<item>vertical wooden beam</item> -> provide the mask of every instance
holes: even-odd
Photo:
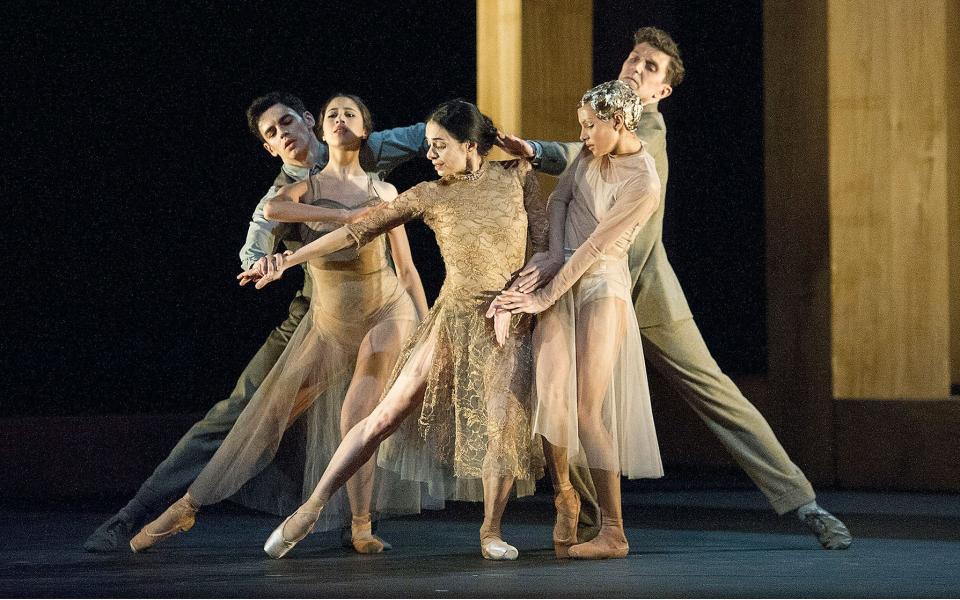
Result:
[[[525,136],[540,139],[570,141],[577,141],[580,131],[576,114],[577,105],[584,92],[593,86],[593,4],[591,0],[528,0],[523,2],[523,79],[521,130]]]
[[[951,381],[954,386],[960,386],[960,0],[948,0],[947,5],[946,30],[947,55],[946,90],[948,132],[947,137],[947,193],[949,212],[950,281],[951,367]]]
[[[592,54],[593,8],[591,0],[477,0],[477,97],[478,105],[501,129],[529,138],[568,141],[576,140],[579,130],[576,119],[576,104],[582,94],[592,86]]]
[[[830,294],[828,154],[826,27],[827,0],[798,0],[786,3],[775,0],[764,3],[765,201],[768,320],[768,373],[773,397],[782,401],[783,422],[792,425],[783,429],[782,442],[814,483],[832,483],[834,475],[832,439],[833,408],[830,351]]]
[[[796,424],[783,438],[788,448],[814,482],[924,489],[958,489],[956,461],[960,438],[949,433],[960,426],[956,400],[947,400],[951,372],[960,373],[960,277],[960,134],[960,46],[960,0],[887,1],[853,0],[771,0],[764,5],[765,148],[770,389],[784,404],[784,418]]]
[[[829,154],[833,393],[835,398],[945,398],[949,393],[949,268],[947,238],[945,74],[945,0],[906,1],[830,0],[828,14]]]
[[[522,9],[521,0],[477,0],[477,105],[501,128],[508,131],[521,131],[522,53]]]

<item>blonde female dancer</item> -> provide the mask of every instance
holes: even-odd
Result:
[[[239,275],[243,279],[257,279],[258,288],[279,276],[288,267],[344,248],[361,247],[381,232],[420,216],[434,231],[444,259],[446,278],[436,303],[406,345],[377,408],[345,436],[309,500],[279,526],[266,542],[265,551],[275,559],[284,556],[311,528],[333,495],[380,447],[379,464],[399,472],[403,478],[427,482],[431,496],[484,501],[484,519],[480,531],[481,554],[489,560],[513,560],[518,551],[502,539],[499,525],[513,482],[519,495],[533,493],[535,479],[543,473],[543,459],[539,442],[533,439],[530,424],[531,357],[530,350],[530,317],[499,313],[492,327],[484,316],[491,300],[509,283],[515,271],[522,267],[528,248],[545,251],[548,232],[537,180],[527,161],[493,162],[483,160],[496,138],[496,128],[473,104],[456,100],[440,105],[427,120],[428,155],[441,179],[415,186],[364,220],[337,230],[285,258],[282,270],[263,276],[252,269]],[[407,416],[419,408],[420,439],[390,437]]]
[[[390,248],[397,274],[388,265],[383,235],[361,249],[313,259],[307,265],[316,287],[309,310],[285,350],[220,447],[183,497],[145,527],[129,543],[135,552],[192,527],[198,508],[232,496],[273,461],[281,441],[295,422],[304,426],[304,460],[301,482],[294,482],[295,497],[282,497],[281,486],[266,484],[255,487],[262,497],[251,500],[246,486],[245,502],[281,515],[300,503],[313,488],[342,436],[372,411],[406,340],[428,309],[419,276],[412,260],[403,226],[389,229]],[[371,179],[359,165],[360,148],[373,126],[369,111],[358,97],[340,93],[326,102],[322,116],[323,139],[329,146],[330,160],[325,168],[305,181],[286,186],[265,208],[266,218],[299,224],[301,237],[307,243],[331,228],[328,224],[350,222],[369,212],[368,204],[390,202],[398,195],[392,185]],[[348,483],[346,497],[335,498],[318,529],[332,529],[351,523],[352,545],[360,553],[382,552],[386,543],[371,533],[371,500],[377,479],[377,510],[382,513],[419,512],[420,489],[380,469],[375,478],[374,460],[365,462]],[[281,255],[274,256],[270,268],[283,261]]]
[[[612,80],[586,92],[577,111],[584,149],[563,175],[550,199],[550,254],[536,256],[520,275],[536,269],[553,279],[533,294],[520,289],[503,292],[489,310],[504,309],[517,313],[541,313],[534,335],[537,401],[533,430],[544,438],[544,449],[556,490],[557,520],[553,535],[557,557],[588,558],[625,557],[629,548],[623,529],[619,477],[659,477],[663,474],[652,416],[638,325],[631,298],[631,283],[626,254],[638,231],[659,206],[660,184],[653,161],[634,132],[642,111],[642,102],[624,82]],[[590,467],[602,516],[599,534],[588,543],[576,544],[579,499],[569,480],[569,463]]]

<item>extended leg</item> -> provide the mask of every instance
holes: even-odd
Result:
[[[742,395],[734,383],[721,370],[710,354],[695,323],[691,318],[641,329],[645,353],[652,365],[671,382],[763,493],[779,515],[796,510],[798,516],[815,534],[822,545],[829,549],[844,549],[850,545],[851,536],[843,523],[815,504],[815,491],[802,472],[790,459],[761,413]]]
[[[344,436],[374,410],[398,357],[408,328],[407,322],[389,321],[377,325],[368,333],[359,349],[355,371],[344,401],[341,417],[341,432]],[[351,544],[358,553],[377,553],[389,548],[388,544],[372,533],[371,508],[376,458],[372,457],[345,483],[353,517],[351,525]]]
[[[202,420],[193,425],[141,486],[133,498],[118,512],[98,527],[84,543],[84,549],[91,552],[111,552],[125,546],[132,533],[141,527],[151,515],[182,495],[214,454],[259,386],[277,361],[309,307],[309,299],[298,295],[290,305],[288,318],[270,333],[267,339],[245,368],[230,396],[212,407]]]
[[[296,512],[285,520],[268,539],[265,551],[274,558],[282,557],[311,530],[328,498],[371,459],[382,441],[394,432],[402,422],[419,404],[422,398],[419,393],[425,384],[434,353],[434,340],[428,340],[409,359],[395,382],[371,414],[356,424],[344,437],[310,497]]]

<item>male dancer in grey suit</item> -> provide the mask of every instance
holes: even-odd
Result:
[[[89,552],[112,552],[125,545],[127,541],[146,521],[182,495],[216,451],[257,389],[277,361],[308,308],[311,294],[311,281],[305,270],[303,285],[290,304],[288,317],[270,333],[264,344],[247,365],[229,397],[219,402],[183,436],[168,456],[141,486],[133,498],[117,513],[101,524],[85,542],[84,547]],[[283,185],[304,179],[324,166],[328,159],[326,146],[320,143],[314,131],[315,120],[298,97],[287,93],[276,92],[254,99],[247,111],[248,126],[270,155],[282,159],[281,171],[254,211],[245,243],[240,252],[242,269],[258,268],[265,272],[275,269],[271,257],[280,238],[291,249],[299,248],[300,242],[290,236],[293,230],[264,218],[263,210],[266,203]],[[365,170],[386,173],[401,163],[425,151],[424,124],[372,133],[361,150],[360,160]]]
[[[664,202],[668,171],[665,122],[657,106],[683,78],[684,70],[677,45],[667,33],[654,27],[645,27],[635,32],[633,48],[623,64],[619,78],[629,84],[646,104],[637,132],[653,158],[662,183],[660,207],[638,235],[629,252],[636,315],[639,322],[645,356],[657,371],[665,376],[718,438],[765,495],[778,514],[794,511],[802,522],[808,526],[825,549],[846,549],[851,543],[850,533],[841,521],[816,504],[813,488],[802,472],[790,459],[764,418],[720,369],[710,354],[695,323],[678,280],[668,260],[662,241]],[[581,150],[582,143],[527,141],[508,135],[501,138],[504,149],[516,155],[527,157],[544,172],[558,176]],[[571,479],[584,501],[581,531],[587,536],[597,518],[596,495],[587,469],[573,469]],[[522,285],[534,285],[540,274],[535,272],[529,281],[517,281]],[[559,266],[544,265],[544,274],[548,275]]]

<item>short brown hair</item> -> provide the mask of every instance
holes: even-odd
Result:
[[[306,111],[305,105],[300,98],[287,92],[279,91],[275,91],[256,98],[251,103],[246,112],[248,126],[251,132],[258,141],[264,141],[259,129],[259,120],[263,113],[276,104],[280,104],[286,106],[294,111],[302,117]]]
[[[676,43],[668,33],[656,27],[649,26],[638,29],[634,35],[634,46],[645,43],[666,54],[670,57],[665,78],[665,82],[672,87],[679,85],[683,80],[685,72],[679,49]]]

